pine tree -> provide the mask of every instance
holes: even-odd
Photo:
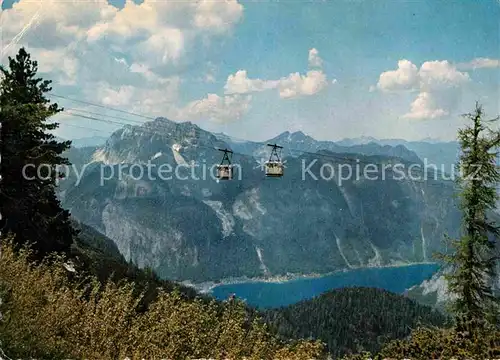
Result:
[[[496,163],[497,155],[497,149],[500,144],[500,132],[491,130],[486,123],[499,119],[485,121],[482,106],[476,103],[475,112],[464,115],[472,123],[459,131],[458,136],[461,149],[461,154],[459,164],[459,184],[461,192],[461,205],[463,213],[463,236],[458,240],[453,241],[456,250],[454,254],[444,257],[451,265],[451,272],[447,277],[450,291],[457,296],[452,308],[460,325],[466,323],[474,328],[485,319],[494,325],[497,321],[495,316],[498,311],[496,298],[492,287],[495,276],[496,262],[499,258],[495,255],[496,241],[500,233],[499,228],[489,217],[490,212],[495,209],[498,196],[496,186],[500,179],[500,173]]]
[[[3,234],[11,232],[15,235],[15,242],[19,244],[30,243],[35,251],[42,256],[48,252],[69,250],[76,232],[71,226],[68,211],[62,209],[55,193],[56,179],[62,176],[57,170],[57,166],[70,163],[61,154],[70,147],[71,142],[58,142],[49,131],[56,129],[59,124],[49,122],[49,118],[61,111],[57,104],[51,104],[44,94],[51,91],[50,82],[37,77],[37,62],[32,60],[23,47],[14,58],[9,57],[9,67],[0,66],[2,77],[0,85],[0,121],[2,125],[0,146],[2,154],[0,193],[0,205],[2,216],[0,227]]]

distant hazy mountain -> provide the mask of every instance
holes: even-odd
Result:
[[[373,143],[384,145],[396,146],[401,145],[417,154],[422,161],[429,165],[436,165],[438,170],[443,172],[450,173],[457,162],[459,151],[459,145],[457,141],[443,142],[433,139],[425,139],[421,141],[409,141],[401,139],[377,139],[370,137],[360,137],[362,138],[346,139],[336,142],[338,145],[349,146]]]
[[[293,133],[286,131],[273,138],[262,143],[247,141],[236,141],[224,134],[215,134],[219,139],[229,144],[234,151],[259,158],[264,158],[270,155],[270,149],[266,144],[277,144],[285,148],[282,150],[283,156],[291,156],[296,157],[306,153],[316,153],[322,150],[327,150],[334,153],[346,153],[368,155],[368,156],[379,155],[400,158],[406,161],[420,163],[420,160],[417,154],[401,145],[390,146],[377,144],[373,142],[369,143],[345,145],[339,144],[332,141],[319,141],[299,131]]]
[[[453,184],[445,181],[396,180],[390,170],[386,178],[369,179],[362,172],[359,177],[353,176],[339,184],[339,171],[331,178],[331,167],[336,171],[340,164],[353,163],[358,159],[365,163],[381,164],[396,160],[397,154],[415,158],[411,151],[377,145],[345,147],[315,140],[301,133],[285,133],[272,140],[295,150],[307,149],[307,153],[287,157],[285,176],[280,179],[266,178],[255,159],[246,155],[235,155],[233,161],[242,168],[237,170],[233,181],[217,182],[208,174],[204,180],[203,169],[219,163],[222,154],[214,148],[227,147],[254,155],[270,151],[262,144],[226,142],[222,138],[189,123],[176,123],[162,118],[139,126],[127,126],[117,131],[99,148],[80,155],[72,153],[73,159],[92,159],[77,187],[73,175],[61,186],[63,203],[77,219],[92,226],[113,240],[124,257],[141,266],[151,266],[162,277],[178,280],[204,281],[240,276],[262,276],[292,273],[322,273],[359,266],[375,266],[416,262],[430,260],[433,252],[441,248],[443,232],[453,235],[458,226],[459,214],[455,204]],[[131,165],[155,164],[148,179],[146,167],[140,177],[140,167],[131,172]],[[168,166],[161,179],[161,165]],[[316,180],[303,170],[305,165]],[[325,143],[332,148],[320,151]],[[364,151],[367,155],[361,155],[355,151]]]
[[[75,139],[70,140],[72,141],[72,146],[78,148],[94,146],[100,146],[104,145],[108,137],[103,137],[96,136],[92,137],[88,137]]]

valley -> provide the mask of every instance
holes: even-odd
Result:
[[[75,218],[112,239],[125,259],[139,266],[153,269],[160,277],[186,283],[205,290],[214,285],[263,280],[267,282],[284,281],[312,277],[323,278],[333,273],[366,268],[380,268],[433,262],[432,253],[443,250],[443,233],[454,235],[461,219],[453,195],[455,190],[453,182],[430,176],[426,179],[396,178],[390,168],[386,178],[370,179],[365,174],[355,177],[345,173],[347,165],[400,163],[406,165],[423,164],[418,154],[401,146],[381,145],[374,142],[344,145],[316,140],[302,133],[284,133],[268,141],[283,144],[286,174],[283,179],[266,179],[259,167],[259,159],[266,159],[266,143],[244,142],[223,134],[213,134],[190,123],[176,123],[162,117],[140,126],[127,126],[117,131],[101,146],[73,148],[68,152],[69,159],[77,168],[84,169],[78,176],[70,172],[67,179],[61,181],[59,196]],[[234,152],[233,163],[239,166],[240,173],[238,179],[221,184],[202,171],[221,160],[217,148],[231,148]],[[164,164],[183,166],[176,175],[162,180],[158,170]],[[149,166],[151,177],[138,177],[128,171],[126,166]],[[341,170],[321,178],[324,168]]]
[[[499,99],[498,0],[453,3],[430,1],[355,2],[147,0],[51,1],[11,0],[2,2],[2,34],[4,43],[0,68],[0,359],[208,359],[233,360],[500,359],[500,160]]]

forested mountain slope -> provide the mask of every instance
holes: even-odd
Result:
[[[403,296],[378,289],[377,288],[346,288],[330,291],[310,300],[301,302],[284,308],[265,311],[265,318],[279,334],[286,338],[308,338],[319,339],[325,343],[331,354],[336,356],[364,351],[377,352],[388,340],[401,339],[409,335],[412,329],[420,325],[427,325],[443,326],[448,319],[438,311],[426,306],[421,305]]]

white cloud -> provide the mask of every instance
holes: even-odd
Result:
[[[111,40],[122,48],[130,51],[135,61],[146,62],[152,67],[178,62],[194,44],[196,39],[219,35],[226,33],[241,19],[244,7],[235,0],[219,1],[160,1],[146,0],[140,4],[136,4],[132,1],[128,0],[123,9],[115,11],[114,16],[96,24],[87,31],[87,39],[92,42],[104,39]]]
[[[166,78],[159,76],[153,72],[151,70],[148,66],[144,64],[134,63],[129,67],[131,73],[134,73],[141,74],[148,82],[162,84],[168,84],[173,80],[171,79],[175,79],[175,82],[181,80],[177,77],[170,78]]]
[[[457,65],[457,68],[464,70],[472,70],[484,68],[499,68],[500,66],[500,59],[480,58],[476,58],[471,61],[465,63],[461,63]]]
[[[209,40],[228,34],[243,17],[243,6],[236,0],[165,1],[145,0],[140,4],[127,0],[122,8],[115,7],[106,0],[98,0],[91,2],[46,0],[42,4],[29,0],[21,0],[2,12],[3,37],[6,43],[15,38],[17,42],[8,55],[14,55],[17,47],[26,46],[35,60],[40,62],[42,72],[48,73],[56,85],[79,85],[86,100],[139,113],[165,115],[187,119],[208,119],[216,121],[226,121],[238,119],[249,110],[251,99],[250,93],[267,90],[276,90],[280,97],[287,99],[316,94],[329,84],[325,74],[319,69],[310,70],[305,74],[293,73],[276,80],[250,79],[244,69],[228,77],[224,95],[209,94],[200,100],[191,101],[184,107],[178,107],[180,78],[175,71],[190,61],[187,57],[198,52],[192,51],[200,44],[210,44]],[[215,67],[208,62],[208,67],[200,70],[204,82],[215,82]],[[309,66],[314,68],[321,67],[322,61],[316,48],[309,50]]]
[[[309,70],[304,76],[297,72],[289,74],[287,77],[283,77],[277,80],[251,79],[249,78],[246,70],[239,70],[234,74],[230,74],[227,79],[224,89],[226,94],[246,94],[274,89],[277,89],[280,97],[284,99],[288,99],[303,96],[310,96],[318,93],[322,90],[327,87],[329,83],[326,76],[322,70]],[[318,55],[318,51],[314,48],[309,51],[309,63],[311,67],[320,66],[322,62]],[[333,79],[330,84],[335,84],[337,80]]]
[[[280,82],[281,81],[277,80],[248,79],[247,70],[238,70],[234,75],[230,74],[227,79],[224,89],[226,94],[246,94],[254,92],[258,92],[271,89],[276,89]]]
[[[298,73],[291,74],[286,78],[281,80],[279,84],[279,89],[280,97],[285,99],[294,98],[300,96],[308,96],[316,94],[325,88],[328,83],[325,75],[322,71],[312,70],[305,75],[301,75]]]
[[[439,118],[445,116],[449,114],[449,112],[445,110],[438,107],[434,98],[431,93],[426,92],[422,92],[418,94],[416,99],[412,102],[410,111],[402,117],[409,119],[434,119]]]
[[[71,47],[80,49],[92,47],[102,43],[104,50],[100,57],[109,57],[112,51],[127,53],[128,61],[146,64],[151,70],[161,75],[167,73],[165,66],[179,65],[188,50],[195,46],[197,37],[205,39],[227,33],[242,17],[244,7],[235,0],[217,1],[165,1],[145,0],[140,4],[127,0],[121,9],[109,4],[107,0],[96,0],[91,2],[79,1],[58,1],[50,0],[39,2],[28,0],[21,0],[8,9],[2,10],[2,31],[4,46],[15,40],[10,53],[3,55],[13,55],[17,50],[17,44],[24,46],[56,50]]]
[[[401,59],[403,60],[398,61],[398,69],[384,72],[379,76],[379,80],[377,84],[377,88],[385,92],[407,90],[414,90],[418,85],[419,76],[418,69],[413,63],[405,59]]]
[[[379,80],[376,87],[383,92],[419,91],[417,97],[410,106],[410,111],[402,117],[409,119],[435,119],[449,115],[449,108],[457,94],[457,90],[470,81],[469,74],[458,70],[456,66],[445,60],[441,61],[428,61],[423,63],[419,69],[410,61],[403,59],[398,62],[398,69],[384,72],[379,76]],[[370,87],[370,91],[374,91],[375,87]]]
[[[190,62],[188,58],[199,39],[205,40],[226,35],[242,17],[244,8],[237,0],[215,1],[165,1],[145,0],[140,4],[127,0],[122,9],[111,5],[105,0],[96,0],[91,2],[46,0],[42,3],[29,0],[21,0],[8,9],[1,10],[4,46],[14,39],[13,45],[5,55],[14,56],[20,46],[24,46],[40,64],[40,70],[54,80],[54,85],[78,85],[85,100],[152,116],[159,115],[174,115],[180,112],[178,105],[180,79],[177,69]],[[219,119],[241,116],[249,106],[249,98],[209,95],[205,99],[191,102],[187,107],[181,109],[183,113],[193,117],[196,113],[210,118]],[[215,67],[210,64],[204,81],[211,82],[215,80]]]
[[[428,61],[423,63],[419,71],[420,85],[420,89],[424,91],[433,91],[446,89],[459,87],[461,85],[469,81],[470,77],[467,73],[458,71],[456,67],[445,60],[443,61]]]
[[[207,119],[216,122],[227,122],[237,120],[247,113],[250,108],[251,96],[249,95],[230,95],[220,96],[216,94],[208,94],[205,98],[191,102],[186,106],[178,110],[177,117],[184,120],[205,120]]]
[[[1,10],[2,24],[2,34],[4,46],[11,42],[20,33],[25,29],[24,35],[18,41],[33,47],[42,47],[48,49],[63,47],[74,41],[84,37],[87,29],[93,26],[96,22],[108,19],[114,8],[105,0],[96,0],[91,4],[81,1],[38,1],[22,0],[13,4],[12,9],[5,9]]]
[[[74,55],[66,49],[57,49],[56,50],[31,48],[30,52],[33,59],[37,60],[40,73],[52,73],[52,79],[59,84],[64,85],[72,85],[76,84],[77,75],[80,68],[80,62],[78,58],[74,57]]]
[[[218,122],[224,122],[233,121],[239,119],[249,111],[252,98],[249,94],[273,89],[278,90],[279,96],[284,99],[296,98],[300,96],[308,96],[316,94],[326,87],[328,83],[326,76],[321,70],[310,70],[304,76],[296,72],[277,80],[250,79],[246,70],[239,70],[234,74],[230,74],[227,79],[224,89],[225,95],[210,94],[206,97],[200,100],[193,101],[184,107],[178,110],[177,117],[183,119],[192,120],[207,119]],[[337,82],[333,79],[332,83]]]
[[[97,103],[114,108],[126,109],[135,113],[146,114],[150,116],[165,116],[172,115],[175,111],[178,100],[178,95],[180,79],[174,76],[167,81],[154,87],[147,88],[130,85],[112,85],[104,81],[94,84],[94,88],[86,88],[84,92],[87,98],[90,102]]]
[[[110,88],[108,86],[104,86],[98,89],[97,88],[97,92],[102,104],[110,106],[121,106],[130,104],[132,102],[135,91],[135,87],[128,85],[122,86],[116,89]]]
[[[272,80],[252,79],[248,78],[246,70],[239,70],[233,75],[229,75],[224,88],[226,94],[247,94],[255,92],[260,92],[272,89],[278,89],[280,98],[286,99],[295,98],[301,96],[311,96],[323,90],[328,84],[325,74],[319,70],[310,70],[304,76],[298,73],[293,73],[286,77],[276,80]]]
[[[321,67],[323,62],[321,58],[319,57],[319,53],[317,49],[315,48],[313,48],[309,50],[308,62],[310,67]]]
[[[209,30],[218,33],[226,32],[231,29],[233,24],[238,22],[241,18],[243,14],[243,6],[234,0],[219,1],[207,0],[203,0],[196,3],[195,10],[194,23],[196,27],[202,30]]]
[[[151,61],[156,64],[167,64],[178,61],[183,54],[185,46],[185,36],[181,30],[174,28],[164,28],[153,34],[146,40],[138,45],[137,50],[140,54],[144,54],[144,56],[137,56],[137,57]]]

